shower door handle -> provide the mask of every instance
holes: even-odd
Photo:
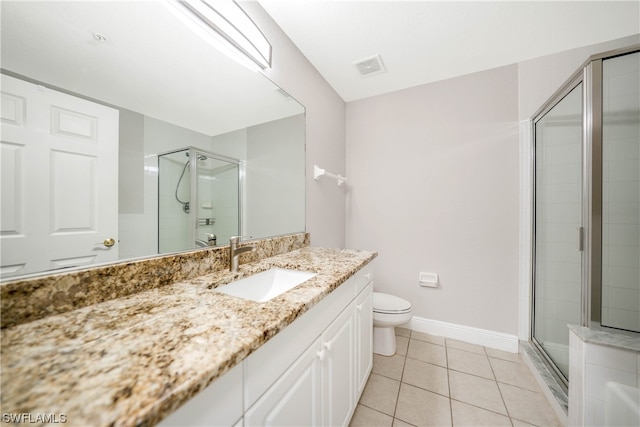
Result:
[[[579,251],[584,251],[584,227],[578,227],[576,228],[577,234],[577,246],[576,250]]]

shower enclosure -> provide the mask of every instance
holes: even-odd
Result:
[[[534,198],[533,256],[532,341],[564,384],[568,382],[569,360],[569,334],[567,323],[598,328],[640,332],[640,52],[637,46],[632,49],[621,50],[592,57],[536,114],[533,120]]]
[[[180,150],[158,155],[158,252],[164,253],[222,244],[226,244],[232,235],[241,235],[240,222],[241,214],[242,162],[193,147],[189,147]]]

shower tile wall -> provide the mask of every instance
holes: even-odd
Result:
[[[218,245],[227,244],[231,236],[239,234],[238,225],[239,221],[238,214],[238,165],[230,165],[220,161],[211,159],[206,162],[215,164],[214,168],[207,168],[208,164],[200,168],[198,190],[199,195],[198,218],[214,218],[215,222],[211,225],[199,225],[196,231],[196,239],[207,240],[207,234],[211,233],[216,235]]]
[[[640,52],[603,61],[603,257],[602,298],[602,324],[619,328],[640,331],[640,119]]]

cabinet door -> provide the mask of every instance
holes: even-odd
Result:
[[[355,303],[356,323],[356,387],[356,401],[358,400],[363,391],[372,368],[373,356],[372,345],[373,323],[372,300],[373,284],[370,282],[358,296]]]
[[[332,292],[310,310],[280,332],[247,358],[244,362],[245,372],[244,408],[251,408],[258,400],[294,363],[297,358],[313,343],[353,300],[355,296],[355,278],[352,277]]]
[[[322,391],[321,378],[321,360],[326,354],[323,350],[321,338],[318,338],[265,393],[246,413],[244,419],[245,426],[321,426]],[[270,369],[266,364],[263,369]]]
[[[327,353],[323,364],[323,389],[324,397],[323,424],[327,426],[347,426],[354,409],[355,401],[355,378],[354,371],[356,354],[355,349],[355,326],[354,305],[350,304],[323,333],[323,349]]]

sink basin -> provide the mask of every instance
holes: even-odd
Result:
[[[258,302],[265,302],[275,297],[316,276],[316,273],[277,268],[271,269],[225,285],[217,287],[213,290],[226,294]]]

